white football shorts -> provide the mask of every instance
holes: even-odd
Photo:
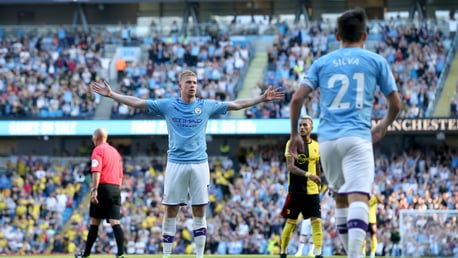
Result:
[[[301,237],[304,236],[311,236],[312,234],[311,220],[310,218],[308,219],[304,219],[301,224],[301,228],[300,233]]]
[[[337,139],[319,143],[322,166],[330,189],[334,192],[339,194],[358,193],[365,193],[370,195],[374,178],[374,160],[372,142],[358,137],[344,137]]]
[[[196,164],[179,164],[168,162],[166,168],[164,180],[164,191],[162,204],[167,205],[187,205],[189,198],[191,201],[191,205],[204,205],[208,203],[209,179],[210,178],[208,162]]]

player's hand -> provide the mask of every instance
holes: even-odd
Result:
[[[92,81],[90,85],[93,91],[103,96],[108,97],[110,96],[112,91],[110,86],[109,85],[106,81]]]
[[[312,174],[310,174],[308,178],[314,182],[319,185],[321,184],[321,178],[319,176]]]
[[[372,138],[372,142],[375,143],[376,143],[381,140],[384,136],[386,132],[387,128],[388,127],[383,126],[382,123],[379,123],[371,129]]]
[[[289,143],[289,147],[288,151],[297,161],[298,157],[298,151],[301,153],[305,152],[304,151],[304,143],[302,137],[298,134],[293,134],[290,136]]]
[[[274,101],[283,100],[284,98],[284,92],[277,88],[274,89],[272,86],[269,86],[263,95],[263,98],[265,102],[270,101]]]
[[[95,204],[98,204],[97,194],[97,190],[93,191],[91,193],[91,202]]]

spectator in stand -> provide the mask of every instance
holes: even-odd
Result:
[[[58,30],[57,35],[59,41],[58,46],[59,48],[64,49],[68,47],[67,35],[65,27],[63,24],[61,24]]]
[[[7,38],[2,42],[4,47],[0,54],[0,67],[4,67],[0,72],[3,85],[0,89],[0,117],[30,117],[34,116],[42,118],[50,117],[77,116],[91,116],[95,110],[97,103],[96,99],[92,97],[86,82],[89,77],[98,77],[101,70],[101,63],[98,56],[99,52],[95,53],[93,47],[87,47],[83,48],[73,43],[70,48],[65,47],[58,48],[58,41],[56,37],[56,43],[52,43],[51,38],[36,39],[25,36],[19,39]],[[28,43],[37,40],[37,44]],[[65,41],[69,43],[67,34]],[[73,99],[81,99],[74,103]],[[70,92],[67,87],[72,88]]]
[[[456,87],[456,92],[454,96],[451,101],[450,106],[450,116],[455,118],[458,117],[458,82],[457,80]]]
[[[392,67],[403,100],[406,104],[405,109],[401,112],[400,117],[420,118],[428,115],[428,104],[434,100],[437,81],[445,66],[446,53],[449,48],[449,41],[440,30],[428,27],[423,22],[419,28],[406,26],[399,17],[386,26],[382,33],[384,40],[376,45],[376,52],[384,56]],[[268,62],[264,85],[272,85],[276,87],[283,87],[282,79],[288,79],[294,87],[298,82],[297,78],[308,69],[313,61],[327,52],[326,32],[321,29],[320,22],[305,29],[301,24],[286,34],[279,33],[275,39],[273,47],[268,51]],[[317,118],[321,111],[314,107],[318,96],[310,96],[314,99],[307,108],[307,114]],[[378,118],[386,112],[386,106],[382,103],[374,103],[374,118]],[[290,98],[280,103],[281,108],[289,105]],[[253,118],[261,118],[252,111],[248,115]],[[257,113],[262,114],[265,107],[254,107],[260,109]],[[279,112],[276,117],[281,117]]]
[[[449,22],[449,38],[451,41],[455,40],[456,33],[458,28],[458,22],[455,17],[455,12],[456,10],[452,9],[454,10],[450,10],[449,19],[448,24]]]
[[[124,75],[126,68],[127,67],[126,62],[123,57],[119,57],[116,62],[117,79],[118,83],[120,83],[124,77]]]
[[[56,235],[62,228],[66,220],[63,210],[75,208],[71,204],[77,205],[81,199],[80,191],[83,191],[82,185],[74,180],[72,175],[71,170],[80,166],[77,162],[65,165],[61,161],[57,163],[49,162],[48,157],[32,156],[12,156],[11,160],[3,167],[10,179],[11,187],[0,192],[0,220],[3,226],[1,231],[5,241],[4,246],[0,236],[0,254],[43,254],[49,245],[53,245],[54,239],[64,240],[66,238],[65,234]],[[58,240],[55,243],[55,252],[69,253],[68,245],[62,246]],[[53,185],[59,185],[59,188],[52,188]],[[43,174],[36,172],[43,169]],[[23,170],[26,174],[22,175]]]
[[[232,100],[236,98],[241,81],[246,72],[245,70],[249,63],[249,44],[233,43],[227,35],[220,35],[214,42],[199,38],[169,41],[159,38],[154,38],[148,53],[148,59],[135,65],[127,65],[125,77],[121,82],[121,93],[138,97],[155,99],[179,96],[179,90],[176,75],[186,67],[196,67],[197,79],[202,85],[202,89],[198,94],[206,98],[222,100]],[[140,117],[149,115],[139,110],[129,109],[115,102],[112,111],[112,118],[122,118],[127,116]]]
[[[233,166],[224,166],[219,155],[209,157],[211,176],[209,189],[208,224],[207,254],[228,254],[230,246],[234,247],[235,242],[242,241],[242,253],[264,254],[268,253],[267,239],[280,230],[282,225],[275,214],[280,211],[283,204],[281,196],[286,195],[287,183],[286,163],[283,159],[284,140],[276,144],[255,144],[245,151],[243,156],[246,160],[245,166],[235,160]],[[381,201],[377,206],[377,227],[378,247],[376,255],[398,254],[399,240],[396,236],[399,226],[398,215],[401,208],[424,210],[433,208],[438,204],[446,201],[448,209],[456,208],[458,201],[458,189],[456,184],[457,166],[454,166],[458,149],[448,147],[416,148],[413,142],[410,148],[403,148],[399,146],[393,146],[382,149],[378,147],[374,148],[375,154],[375,185]],[[122,193],[129,199],[123,201],[123,217],[121,221],[123,227],[133,229],[124,233],[130,237],[135,231],[146,230],[151,237],[154,229],[161,226],[159,218],[163,216],[163,211],[158,204],[161,202],[161,188],[164,178],[163,156],[157,156],[145,163],[137,161],[135,156],[127,160],[125,173],[128,186]],[[321,204],[322,208],[323,238],[323,256],[343,254],[342,245],[337,235],[334,218],[335,205],[333,199],[328,195],[323,195]],[[182,253],[192,252],[192,241],[186,240],[188,232],[181,227],[176,230],[181,240],[180,249]],[[240,230],[238,217],[242,217],[249,227],[249,235],[239,234]],[[182,211],[176,220],[185,223],[190,213],[189,207],[182,207]],[[295,252],[299,244],[299,236],[294,234],[287,251]],[[114,240],[110,238],[102,238],[96,246],[102,246]],[[449,180],[435,180],[435,175],[448,175]],[[78,223],[78,228],[86,228],[84,219]],[[453,232],[453,224],[448,224],[449,232]],[[449,246],[444,246],[442,250],[451,250]],[[232,252],[239,252],[240,249],[232,248]],[[398,153],[399,149],[405,152]],[[398,169],[402,174],[397,174]]]

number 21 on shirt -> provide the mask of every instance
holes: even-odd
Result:
[[[327,87],[330,89],[334,88],[339,82],[341,86],[334,99],[329,107],[329,110],[335,110],[348,109],[351,103],[342,101],[344,97],[347,93],[349,89],[350,84],[350,80],[356,80],[356,96],[351,98],[356,100],[355,107],[359,109],[363,108],[364,86],[364,73],[354,73],[351,79],[346,74],[336,74],[330,77]]]

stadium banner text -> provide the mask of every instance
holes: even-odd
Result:
[[[0,136],[90,136],[96,128],[102,127],[107,129],[111,135],[167,135],[167,128],[165,120],[17,120],[9,121],[0,121]],[[213,135],[242,135],[275,134],[288,135],[290,132],[290,123],[289,119],[215,119],[209,121],[207,125],[207,133]],[[401,119],[397,120],[388,128],[388,132],[395,133],[426,133],[449,132],[458,132],[458,118],[424,118],[422,119]],[[318,126],[319,119],[314,119],[314,129],[312,133],[316,134]],[[372,126],[378,123],[378,121],[372,120]]]
[[[411,132],[417,133],[424,132],[422,133],[435,132],[458,132],[458,118],[422,118],[420,119],[399,119],[394,121],[388,128],[388,132],[397,133],[413,133]],[[372,120],[372,127],[379,122],[379,121]]]

